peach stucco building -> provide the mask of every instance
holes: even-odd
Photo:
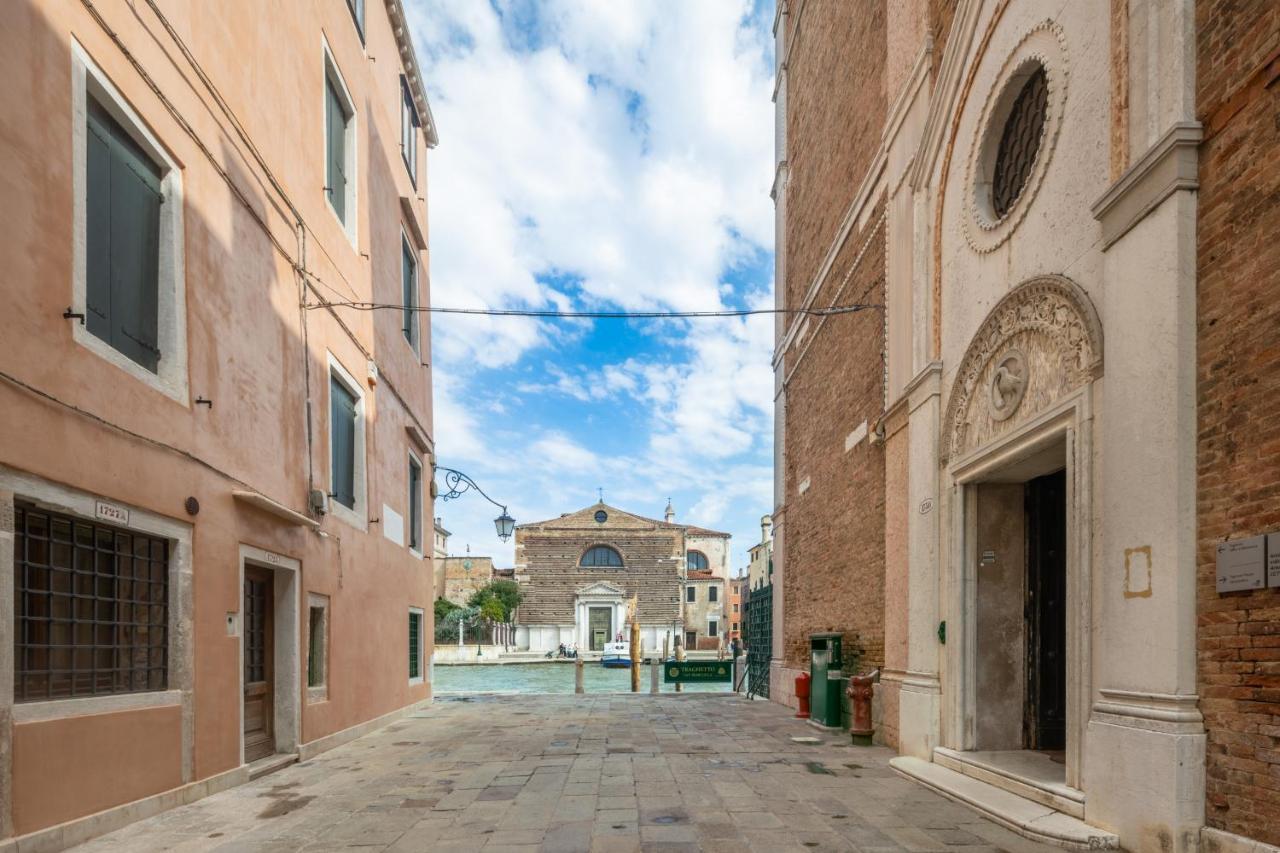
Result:
[[[4,79],[0,180],[7,201],[0,218],[0,560],[0,849],[16,838],[41,848],[69,844],[155,811],[243,781],[274,762],[313,755],[430,700],[432,424],[428,324],[418,310],[427,300],[426,152],[436,135],[399,0],[316,0],[306,3],[10,0],[0,5],[0,74]],[[387,302],[394,310],[361,312],[332,301]]]

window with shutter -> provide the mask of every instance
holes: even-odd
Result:
[[[414,457],[410,456],[409,463],[409,547],[417,552],[422,552],[422,466]]]
[[[402,114],[401,141],[402,155],[412,181],[416,187],[417,171],[416,167],[417,153],[417,131],[421,126],[411,92],[404,76],[400,77],[402,97]]]
[[[346,162],[346,131],[349,118],[335,85],[331,79],[326,80],[326,191],[331,205],[341,221],[346,224],[347,177],[345,172]]]
[[[418,338],[417,293],[417,263],[414,251],[408,240],[402,236],[402,283],[403,313],[402,330],[405,337],[414,351],[418,352]]]
[[[356,445],[355,437],[357,412],[355,395],[336,377],[331,377],[331,412],[330,423],[332,494],[333,499],[349,509],[354,509],[356,501],[355,493]]]
[[[162,170],[102,106],[90,98],[87,111],[86,192],[86,328],[139,365],[156,373],[160,357],[158,319],[159,238]]]

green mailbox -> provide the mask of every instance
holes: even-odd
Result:
[[[811,635],[811,678],[810,717],[817,722],[828,727],[839,727],[841,723],[840,704],[840,680],[842,665],[842,635],[838,633],[819,633]]]

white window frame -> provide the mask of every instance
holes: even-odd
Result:
[[[368,529],[367,475],[366,454],[366,427],[367,417],[365,396],[361,384],[350,374],[330,351],[327,355],[330,379],[337,378],[356,398],[356,405],[354,479],[355,507],[349,508],[333,499],[329,500],[330,512],[337,518],[363,531]],[[332,494],[334,481],[332,441],[333,430],[332,415],[332,402],[329,398],[329,384],[325,383],[329,447],[327,447],[328,493]]]
[[[322,36],[324,67],[321,90],[321,150],[324,154],[322,161],[322,177],[327,173],[328,153],[328,141],[327,122],[323,120],[327,109],[326,83],[332,82],[350,115],[344,136],[344,161],[347,177],[345,204],[346,220],[338,215],[332,204],[329,194],[323,190],[327,180],[324,176],[320,182],[326,205],[353,247],[358,247],[358,169],[357,142],[358,114],[356,106],[326,39]]]
[[[415,613],[419,618],[420,626],[418,642],[419,666],[419,676],[409,678],[409,685],[424,684],[427,665],[425,650],[426,623],[424,610],[416,607],[409,607],[409,613],[412,617]],[[406,622],[406,630],[408,630],[408,623]],[[407,649],[407,642],[405,648]]]
[[[411,554],[421,559],[424,555],[425,526],[424,519],[425,503],[424,499],[425,491],[425,473],[426,469],[420,457],[409,449],[408,456],[411,463],[418,465],[420,474],[418,502],[418,523],[420,540],[416,549],[412,545],[413,519],[412,515],[413,503],[413,486],[408,467],[406,469],[406,486],[408,497],[408,501],[406,505],[406,544]]]
[[[421,262],[420,253],[416,242],[412,240],[402,224],[400,229],[402,238],[402,254],[407,247],[413,259],[414,267],[414,289],[413,340],[405,339],[403,327],[401,337],[411,349],[415,355],[420,358],[421,352],[421,334],[420,313],[417,309],[421,307]],[[403,269],[401,265],[401,297],[403,309]]]
[[[307,655],[304,676],[307,680],[307,703],[312,704],[328,700],[330,661],[329,649],[331,632],[330,627],[331,607],[330,596],[312,592],[307,592]],[[321,676],[320,683],[314,686],[310,684],[310,649],[312,640],[310,615],[311,609],[321,609],[323,613],[321,620]]]
[[[136,143],[163,169],[158,241],[157,324],[159,355],[156,372],[152,372],[89,331],[86,325],[71,320],[73,341],[178,403],[190,407],[189,398],[184,259],[183,190],[181,168],[77,41],[71,39],[72,83],[73,223],[72,312],[87,314],[87,120],[89,96],[94,98],[130,135]]]

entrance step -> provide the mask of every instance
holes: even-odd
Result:
[[[258,760],[248,765],[249,777],[250,781],[263,777],[298,762],[299,758],[298,753],[277,753]]]
[[[1065,766],[1052,761],[1046,754],[1032,751],[960,751],[939,747],[934,750],[935,763],[1077,818],[1084,818],[1084,793],[1065,784]]]
[[[1089,825],[1079,819],[1052,809],[1045,805],[939,764],[912,757],[900,756],[890,760],[890,766],[899,773],[949,798],[970,806],[988,818],[1029,839],[1077,850],[1119,849],[1119,838],[1113,834]]]

